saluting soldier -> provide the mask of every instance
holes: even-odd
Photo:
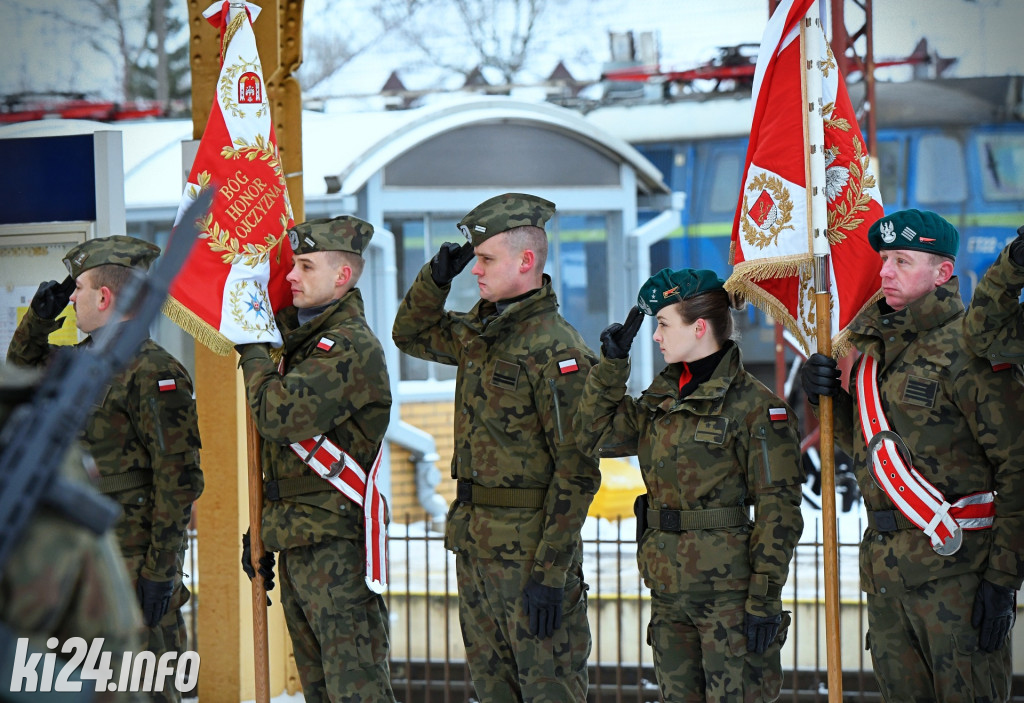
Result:
[[[353,216],[309,220],[288,231],[294,258],[289,280],[294,304],[276,314],[283,337],[283,359],[274,361],[267,343],[237,346],[253,420],[262,440],[264,495],[261,533],[266,553],[258,556],[262,575],[273,577],[274,555],[277,551],[281,598],[306,702],[394,702],[389,670],[388,611],[381,595],[383,576],[374,583],[367,572],[367,559],[372,557],[380,574],[386,569],[383,552],[371,552],[366,530],[384,530],[384,515],[373,515],[373,478],[389,422],[391,403],[390,383],[382,347],[366,322],[363,300],[356,286],[366,264],[362,255],[373,235],[373,226]],[[242,567],[253,578],[248,532],[243,539]],[[368,478],[359,486],[348,468],[355,464]],[[338,475],[331,484],[322,476],[337,467]]]
[[[200,497],[204,484],[199,458],[200,440],[192,382],[186,370],[173,356],[149,338],[126,368],[116,375],[97,406],[93,408],[82,437],[84,447],[95,460],[100,477],[99,490],[119,503],[125,513],[114,529],[128,572],[135,583],[144,623],[148,629],[148,648],[159,659],[164,652],[185,653],[187,634],[181,609],[191,596],[181,580],[193,503]],[[121,324],[114,317],[118,297],[136,271],[145,271],[161,252],[157,245],[121,235],[89,240],[69,250],[63,260],[71,277],[62,283],[42,282],[15,333],[8,351],[8,360],[21,365],[42,366],[54,349],[47,342],[48,335],[62,326],[66,318],[57,317],[69,301],[74,304],[78,329],[89,335],[108,324]],[[153,694],[155,700],[180,701],[180,693],[172,686],[164,686],[164,690]],[[91,344],[89,336],[79,346]]]
[[[60,654],[60,649],[71,638],[82,637],[87,647],[102,637],[102,650],[111,654],[109,672],[113,682],[119,682],[125,653],[133,655],[142,649],[142,625],[138,608],[134,606],[131,584],[112,534],[108,532],[97,533],[95,526],[83,525],[76,516],[64,514],[41,504],[36,509],[4,564],[0,565],[0,644],[4,657],[0,661],[0,685],[9,691],[17,638],[27,638],[29,650],[35,653],[56,652],[67,661],[68,653]],[[39,377],[34,370],[20,369],[0,363],[0,434],[11,412],[20,404],[30,402]],[[83,453],[74,445],[62,459],[58,474],[65,482],[91,484]],[[96,695],[97,700],[123,702],[147,700],[147,694],[127,692],[108,692],[104,683],[103,692]],[[58,648],[47,647],[49,638],[57,638]],[[82,681],[83,691],[92,690],[92,681]],[[58,661],[54,675],[60,674],[64,664]],[[37,666],[33,670],[41,676],[43,667]]]
[[[581,528],[600,481],[597,459],[577,450],[570,428],[593,356],[575,329],[559,314],[550,279],[543,271],[549,246],[544,226],[555,210],[554,204],[535,195],[509,193],[488,199],[469,212],[458,225],[468,243],[445,243],[420,272],[400,305],[392,334],[399,349],[415,357],[457,366],[452,476],[458,480],[457,496],[448,513],[445,547],[456,553],[460,618],[469,668],[478,697],[485,702],[526,701],[533,703],[585,702],[588,688],[587,661],[591,646],[582,568]],[[444,310],[452,281],[476,253],[473,269],[482,298],[468,313]]]
[[[782,683],[780,651],[788,632],[791,614],[783,611],[781,595],[804,523],[800,509],[803,478],[796,418],[790,407],[744,369],[739,347],[733,340],[732,300],[713,270],[664,269],[646,281],[624,324],[614,323],[602,333],[602,359],[590,372],[574,429],[582,449],[610,457],[637,455],[647,491],[636,502],[639,569],[652,595],[648,635],[663,700],[672,703],[688,701],[775,701]],[[630,368],[628,352],[646,314],[657,318],[656,341],[668,365],[637,399],[625,394]]]
[[[1021,291],[1024,286],[1024,225],[1017,230],[1018,236],[1006,246],[989,269],[978,283],[964,319],[964,334],[969,348],[995,365],[1024,363],[1024,306],[1020,302]]]
[[[1024,435],[1006,425],[1024,412],[1021,378],[1016,366],[998,370],[969,351],[962,329],[964,308],[953,271],[960,235],[950,223],[930,211],[903,210],[877,220],[869,229],[869,242],[881,257],[882,299],[850,324],[851,342],[861,353],[851,372],[849,393],[841,388],[836,361],[819,354],[812,355],[802,371],[802,382],[813,405],[822,393],[834,398],[836,442],[852,454],[869,521],[860,549],[861,588],[867,593],[868,621],[867,642],[883,698],[892,701],[1008,701],[1011,678],[1010,630],[1015,616],[1015,596],[1024,575]]]

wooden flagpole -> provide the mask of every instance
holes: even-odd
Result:
[[[801,83],[804,107],[805,164],[808,224],[813,250],[817,352],[831,357],[831,303],[829,273],[829,246],[827,236],[827,215],[825,197],[824,129],[822,113],[822,71],[813,63],[822,55],[823,33],[818,16],[818,3],[815,2],[800,24]],[[832,703],[840,703],[842,699],[842,675],[839,598],[837,521],[836,514],[833,404],[830,397],[821,396],[819,400],[820,458],[825,586],[827,672],[828,700]]]
[[[251,410],[247,406],[246,417],[248,464],[248,495],[250,526],[250,559],[255,575],[251,582],[254,650],[254,703],[270,703],[267,595],[260,569],[259,557],[264,551],[261,533],[263,495],[262,482],[261,439],[252,417]]]

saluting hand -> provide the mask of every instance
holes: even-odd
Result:
[[[431,276],[435,283],[440,287],[448,285],[465,267],[474,256],[474,250],[472,244],[468,242],[461,245],[453,242],[444,242],[431,261]]]
[[[643,321],[644,315],[637,306],[633,306],[629,312],[623,324],[615,323],[608,326],[600,335],[602,355],[610,359],[622,359],[627,357],[633,341]]]
[[[43,319],[52,320],[66,307],[75,288],[75,280],[69,275],[60,283],[53,280],[41,283],[31,301],[30,306],[37,316]]]

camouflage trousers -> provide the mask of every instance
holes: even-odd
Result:
[[[306,703],[391,703],[395,701],[390,681],[388,612],[382,597],[368,589],[364,581],[365,559],[363,542],[336,539],[311,545],[286,549],[278,554],[278,572],[281,600]]]
[[[165,652],[177,652],[178,658],[187,651],[187,629],[181,610],[190,598],[190,593],[181,581],[181,572],[185,555],[181,552],[178,556],[178,572],[175,576],[175,585],[167,612],[161,620],[153,627],[143,627],[143,638],[147,650],[154,653],[157,662]],[[175,688],[172,677],[163,680],[163,691],[154,691],[148,695],[154,703],[181,703],[181,693]],[[145,554],[124,556],[126,567],[132,579],[133,588],[137,586],[137,579],[145,560]]]
[[[991,654],[977,649],[978,631],[971,625],[974,597],[980,580],[978,574],[970,573],[951,578],[936,580],[900,594],[867,594],[868,622],[866,646],[870,651],[875,675],[884,699],[903,703],[944,702],[998,703],[1009,699],[1012,672],[1010,635],[1002,648]]]
[[[458,555],[456,560],[460,621],[470,674],[479,700],[483,703],[586,703],[588,687],[587,661],[591,648],[591,636],[587,614],[586,585],[582,579],[582,567],[578,565],[570,571],[566,582],[561,625],[548,640],[530,635],[528,620],[524,610],[522,593],[532,570],[532,562],[481,560]]]
[[[664,703],[765,702],[777,700],[780,692],[782,679],[780,651],[786,639],[791,620],[788,612],[783,612],[783,622],[776,637],[764,654],[748,652],[744,624],[747,593],[743,591],[709,591],[700,593],[664,594],[652,591],[650,620],[647,639],[653,651],[656,673]]]

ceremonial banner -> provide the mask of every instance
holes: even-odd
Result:
[[[822,35],[819,55],[806,57],[807,64],[801,64],[799,25],[816,0],[784,0],[769,20],[759,50],[753,89],[754,113],[740,197],[733,225],[730,260],[734,268],[725,288],[738,292],[786,326],[807,355],[813,350],[816,330],[811,233],[808,226],[808,148],[803,129],[804,113],[802,79],[804,68],[820,72],[822,79],[822,105],[817,114],[824,122],[825,181],[812,186],[824,189],[827,203],[827,237],[830,250],[831,336],[835,356],[843,356],[848,348],[844,329],[863,308],[880,297],[879,258],[866,239],[869,226],[884,213],[875,178],[869,168],[869,156],[843,80],[829,46]],[[815,23],[805,31],[823,33]]]
[[[261,10],[253,3],[233,4],[226,0],[211,5],[203,14],[209,22],[221,30],[222,63],[214,103],[179,207],[178,218],[203,189],[216,188],[211,212],[199,221],[200,239],[171,289],[164,313],[213,352],[229,354],[235,344],[265,342],[279,347],[283,341],[274,321],[274,311],[291,304],[290,286],[285,278],[291,268],[292,252],[286,231],[294,222],[283,169],[277,146],[252,24]]]

